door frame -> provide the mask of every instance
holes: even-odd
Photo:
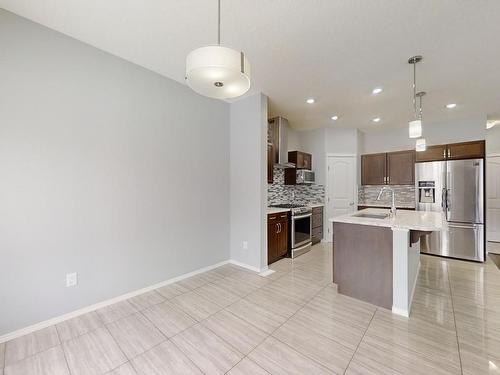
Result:
[[[489,153],[491,154],[486,154],[485,159],[485,161],[484,165],[485,171],[484,175],[485,181],[489,178],[487,164],[488,166],[488,160],[491,158],[500,158],[500,153]],[[484,231],[485,237],[486,251],[488,254],[488,245],[487,247],[488,242],[497,243],[499,242],[494,241],[489,241],[488,238],[488,223],[486,219],[485,222],[485,226]],[[485,183],[485,211],[486,209],[485,215],[487,218],[488,208],[487,183]]]
[[[332,226],[329,220],[328,213],[328,195],[330,187],[329,184],[329,158],[353,158],[354,164],[353,184],[354,186],[354,205],[357,211],[358,202],[359,178],[360,178],[359,161],[360,156],[355,153],[326,153],[325,160],[325,207],[324,212],[323,237],[322,242],[329,242],[329,230]]]

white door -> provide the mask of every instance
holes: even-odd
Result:
[[[328,220],[329,218],[350,213],[357,210],[357,199],[356,156],[327,156],[327,163],[326,209],[325,226],[326,239],[332,242],[332,225]]]
[[[486,190],[487,200],[486,204],[487,210],[486,226],[487,236],[487,240],[490,241],[500,242],[500,156],[493,156],[487,158],[486,176],[487,186]]]

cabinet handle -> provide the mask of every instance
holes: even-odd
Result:
[[[391,182],[390,181],[390,176],[387,176],[387,183]]]
[[[271,220],[275,220],[277,218],[275,216],[273,217],[268,218]]]
[[[281,232],[280,223],[278,223],[276,224],[277,228],[277,232],[275,233],[279,234]]]
[[[446,158],[446,149],[443,149],[443,158]]]
[[[448,149],[448,158],[452,157],[451,156],[451,149]]]

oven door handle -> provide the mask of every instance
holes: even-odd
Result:
[[[310,213],[308,214],[296,216],[292,216],[292,218],[293,220],[305,218],[313,216],[312,215],[312,213]]]

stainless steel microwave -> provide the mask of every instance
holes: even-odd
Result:
[[[315,174],[313,171],[305,169],[298,169],[296,173],[296,184],[314,184],[315,180]]]

